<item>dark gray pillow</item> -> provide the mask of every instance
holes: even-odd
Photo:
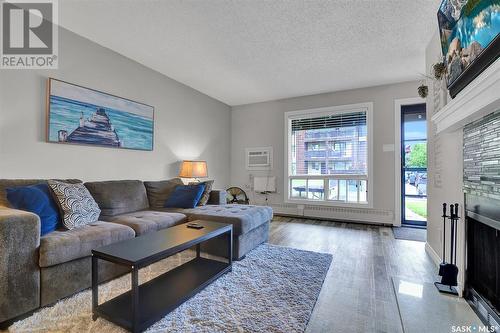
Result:
[[[85,185],[101,209],[101,216],[105,218],[136,211],[148,209],[149,205],[145,186],[141,180],[116,180],[114,181],[107,181],[87,182]]]
[[[81,227],[97,221],[99,217],[101,210],[88,190],[82,183],[73,184],[52,180],[48,180],[47,182],[54,194],[57,203],[61,211],[63,225],[69,230]]]
[[[149,202],[151,208],[159,209],[165,207],[165,203],[172,193],[176,187],[180,185],[184,185],[182,180],[179,178],[173,178],[173,179],[161,181],[148,181],[144,182],[146,189]]]
[[[205,184],[205,187],[204,192],[197,205],[198,206],[203,206],[207,204],[213,187],[214,181],[215,180],[206,180],[208,181],[198,182],[190,182],[189,185],[192,185]]]

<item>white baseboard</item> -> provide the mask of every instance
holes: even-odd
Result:
[[[425,245],[425,250],[427,254],[428,254],[436,265],[437,267],[441,263],[441,259],[440,257],[434,250],[427,241]]]

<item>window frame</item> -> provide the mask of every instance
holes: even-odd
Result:
[[[301,204],[316,206],[353,207],[373,208],[373,107],[373,102],[368,102],[354,104],[290,111],[284,113],[284,159],[285,163],[284,168],[284,203]],[[292,163],[291,165],[292,150],[291,148],[292,142],[292,133],[291,128],[292,120],[307,117],[318,117],[330,115],[337,115],[345,113],[352,113],[356,112],[366,112],[367,132],[367,175],[351,174],[321,175],[291,176]],[[305,199],[291,197],[290,184],[292,179],[324,179],[324,186],[327,186],[329,179],[366,180],[367,192],[367,203],[335,201],[327,199],[328,195],[326,188],[323,194],[323,200],[311,200],[306,197]],[[359,190],[358,192],[358,201],[359,199]]]

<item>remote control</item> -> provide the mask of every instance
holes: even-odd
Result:
[[[201,229],[205,227],[197,223],[188,223],[187,226],[188,228]]]

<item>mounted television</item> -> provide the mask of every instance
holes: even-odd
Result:
[[[442,52],[447,70],[446,78],[449,91],[452,99],[475,78],[498,58],[500,53],[500,0],[443,0],[438,11],[438,18]]]

